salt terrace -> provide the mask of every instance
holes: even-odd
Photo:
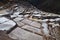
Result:
[[[59,28],[60,24],[59,25],[60,21],[60,15],[55,14],[53,13],[54,14],[50,13],[41,11],[27,2],[24,2],[22,3],[18,5],[19,4],[14,4],[11,8],[0,11],[0,30],[2,30],[6,31],[6,32],[10,38],[17,40],[56,40],[57,38],[57,34],[56,36],[57,32],[57,29],[56,29],[58,25]]]

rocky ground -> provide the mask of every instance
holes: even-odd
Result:
[[[9,37],[15,40],[55,40],[59,38],[57,35],[57,33],[58,33],[60,32],[55,32],[58,30],[56,28],[60,26],[60,15],[59,15],[52,13],[43,12],[38,9],[27,2],[22,2],[19,4],[14,4],[11,8],[0,11],[0,30],[4,30],[8,35]],[[58,35],[59,35],[60,34],[58,34]],[[4,36],[4,35],[3,34],[3,36]],[[3,37],[2,36],[2,38],[3,38]]]

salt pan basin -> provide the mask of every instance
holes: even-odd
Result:
[[[7,31],[14,27],[16,24],[15,22],[4,17],[0,17],[0,30],[6,30]]]

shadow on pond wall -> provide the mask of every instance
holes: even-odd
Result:
[[[60,14],[60,0],[28,0],[28,2],[29,2],[33,5],[37,7],[39,9],[43,11],[50,12],[58,14]]]
[[[59,14],[60,14],[60,0],[25,0],[26,1],[30,2],[31,4],[35,6],[39,9],[43,11],[56,13]],[[4,4],[8,2],[10,0],[0,0],[0,2],[3,2]],[[20,3],[18,2],[22,0],[13,0],[18,3]],[[24,0],[23,0],[23,1],[24,1]]]

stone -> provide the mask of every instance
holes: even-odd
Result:
[[[23,18],[18,17],[14,19],[15,22],[23,20]]]
[[[24,25],[22,28],[33,32],[38,34],[42,34],[41,29],[35,28],[31,26],[27,25]]]
[[[40,17],[42,16],[39,14],[33,16]]]
[[[48,20],[51,22],[52,22],[56,21],[53,19]]]
[[[60,21],[60,18],[56,18],[55,21]]]
[[[46,23],[42,23],[42,25],[43,29],[42,29],[44,33],[44,35],[49,36],[48,24]]]
[[[40,19],[41,17],[41,15],[40,14],[37,14],[33,15],[33,19],[34,18]]]
[[[42,36],[36,35],[36,34],[26,31],[18,27],[14,30],[9,35],[11,38],[14,38],[16,36],[17,37],[17,40],[43,40],[43,37]],[[13,34],[13,35],[10,35]],[[14,36],[14,35],[16,35]]]
[[[31,24],[32,21],[28,19],[23,19],[25,20],[20,21],[26,24]]]
[[[50,20],[48,19],[43,19],[45,20],[41,20],[41,22],[48,22]]]
[[[32,12],[28,11],[25,13],[32,14],[30,13]]]
[[[53,28],[58,27],[56,26],[60,26],[58,23],[57,24],[53,24],[52,27]]]
[[[39,13],[37,10],[33,12],[33,13],[37,14],[35,13]]]
[[[36,28],[40,28],[41,26],[41,24],[37,22],[33,21],[35,22],[33,22],[29,25],[36,27]]]
[[[18,12],[16,12],[12,15],[19,15],[21,13]]]
[[[18,17],[23,18],[25,16],[21,15],[18,15]]]
[[[26,18],[30,16],[27,14],[23,16]]]
[[[14,15],[10,15],[11,18],[16,18],[18,16]]]

